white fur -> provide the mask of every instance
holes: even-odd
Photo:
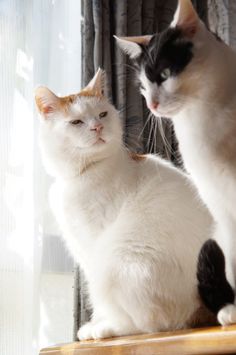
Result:
[[[150,81],[145,74],[144,68],[142,68],[139,77],[143,87],[140,90],[143,96],[145,97],[147,105],[154,115],[157,115],[157,110],[152,108],[152,103],[156,101],[158,102],[158,114],[160,117],[165,115],[169,117],[171,115],[182,107],[182,101],[176,100],[173,99],[173,95],[178,88],[178,81],[173,77],[168,78],[159,88],[157,84]]]
[[[179,143],[179,147],[183,157],[186,169],[190,172],[202,198],[206,203],[213,215],[217,224],[215,238],[222,248],[226,257],[227,276],[232,286],[236,287],[236,160],[236,144],[230,152],[231,158],[221,156],[221,150],[227,142],[227,135],[236,130],[236,55],[229,47],[215,39],[199,20],[197,33],[193,39],[194,45],[194,55],[193,59],[186,69],[184,74],[175,79],[175,84],[171,85],[172,78],[167,86],[150,90],[151,86],[144,77],[144,72],[141,72],[140,79],[146,88],[143,93],[148,104],[153,97],[159,100],[160,104],[157,110],[151,110],[157,116],[167,116],[172,118]],[[219,312],[218,318],[222,325],[236,322],[236,307],[227,307]],[[189,91],[185,96],[178,95],[178,91],[184,81],[189,81]],[[231,137],[232,142],[236,137]]]
[[[142,52],[142,49],[140,45],[146,45],[150,42],[152,35],[148,35],[131,37],[118,37],[114,35],[114,37],[121,49],[133,59],[139,57]]]
[[[236,323],[236,307],[233,305],[227,305],[219,311],[217,317],[220,324],[224,326],[228,326],[227,325]]]
[[[204,241],[208,239],[211,222],[208,212],[201,204],[189,179],[186,175],[158,157],[150,156],[141,161],[134,161],[122,145],[122,130],[117,111],[104,99],[81,98],[70,108],[74,118],[78,115],[85,123],[85,127],[68,126],[69,117],[64,122],[60,115],[50,121],[43,119],[41,123],[41,147],[46,169],[56,178],[51,190],[50,197],[52,209],[61,227],[65,241],[70,251],[85,272],[93,314],[91,321],[82,327],[78,333],[79,340],[166,330],[186,327],[200,305],[197,292],[196,265],[199,251]],[[90,129],[91,120],[97,120],[100,111],[107,111],[108,115],[102,121],[104,128],[101,134],[106,143],[95,144],[97,137],[95,131],[93,138]]]

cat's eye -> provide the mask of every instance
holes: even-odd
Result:
[[[74,120],[69,122],[73,125],[80,125],[84,123],[83,121],[79,120]]]
[[[106,114],[108,113],[106,110],[105,112],[101,112],[99,115],[100,118],[102,118],[108,115]]]
[[[171,70],[169,68],[165,68],[160,74],[160,75],[163,80],[167,80],[171,75]]]

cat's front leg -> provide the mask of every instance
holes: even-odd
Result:
[[[132,326],[128,324],[124,325],[125,324],[115,324],[115,322],[112,322],[108,320],[102,320],[102,319],[96,322],[92,321],[91,321],[82,326],[79,330],[77,334],[78,339],[80,340],[99,339],[112,337],[117,336],[129,335],[141,333],[137,329]]]
[[[82,326],[79,330],[77,334],[77,336],[79,340],[98,339],[111,337],[116,335],[114,330],[112,326],[109,321],[103,320],[101,320],[97,322],[92,321],[88,322]]]
[[[99,339],[113,337],[118,336],[137,334],[141,332],[136,328],[131,320],[127,316],[120,314],[115,314],[114,309],[110,308],[107,309],[105,304],[102,306],[102,310],[93,303],[94,312],[91,320],[82,326],[80,328],[77,333],[77,336],[79,340]]]

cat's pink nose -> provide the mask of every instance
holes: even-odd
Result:
[[[149,104],[149,108],[152,110],[158,109],[157,108],[159,104],[157,101],[153,101]]]
[[[100,133],[102,131],[103,127],[104,126],[100,123],[95,123],[90,129],[90,130],[95,131],[98,133]]]

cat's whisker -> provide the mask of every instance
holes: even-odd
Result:
[[[155,128],[155,133],[154,137],[155,145],[155,154],[157,151],[157,133],[158,125],[158,121],[156,121]]]
[[[166,137],[165,132],[163,126],[163,120],[162,118],[158,118],[157,123],[158,121],[158,126],[161,137],[163,141],[166,155],[168,158],[169,159],[172,157],[170,156],[175,154],[172,147],[170,143]]]
[[[131,104],[129,105],[124,105],[122,108],[118,109],[119,114],[121,114],[126,111],[128,113],[131,108],[132,110],[133,106],[135,109],[135,104]]]
[[[122,63],[122,66],[124,66],[128,68],[128,69],[132,69],[133,70],[137,73],[138,72],[138,68],[134,65],[133,66],[129,64],[125,63]],[[118,62],[112,64],[115,66],[120,67],[121,63],[116,63]],[[123,73],[120,75],[124,75],[124,77],[128,76],[125,74],[127,73]]]
[[[150,132],[147,143],[148,145],[148,149],[151,154],[153,150],[153,138],[152,140],[154,129],[154,122],[153,117],[151,114],[151,118],[150,122],[151,124],[150,128]]]
[[[139,137],[143,136],[143,134],[145,130],[145,129],[149,123],[151,118],[151,113],[150,113],[147,118],[145,123],[144,124],[144,125],[139,135]]]

